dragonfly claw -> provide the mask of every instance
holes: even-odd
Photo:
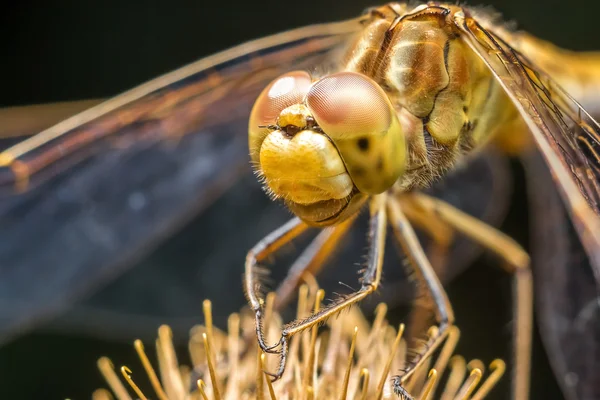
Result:
[[[283,335],[276,345],[277,346],[281,345],[281,349],[276,352],[280,355],[279,366],[277,372],[273,373],[266,371],[263,372],[268,375],[272,378],[270,382],[275,382],[281,378],[285,370],[287,355],[288,346],[287,339],[285,335]]]
[[[276,350],[273,350],[280,346],[281,342],[281,340],[275,344],[271,346],[266,346],[266,345],[263,341],[262,344],[259,340],[259,345],[262,351],[266,353],[273,354],[281,354],[281,350],[280,349]]]
[[[256,334],[259,346],[262,351],[266,353],[273,354],[280,354],[281,350],[272,350],[280,346],[282,341],[281,339],[273,345],[268,345],[265,341],[265,339],[262,327],[262,310],[258,309],[255,314],[256,324]]]
[[[414,399],[406,390],[402,385],[400,376],[395,376],[393,379],[393,390],[396,395],[402,400],[414,400]]]
[[[281,378],[282,374],[279,374],[279,370],[278,373],[273,373],[266,371],[264,371],[264,373],[272,378],[271,381],[272,383],[275,382]]]

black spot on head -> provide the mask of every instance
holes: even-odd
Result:
[[[376,169],[379,173],[380,172],[383,170],[383,158],[380,156],[379,155],[376,165]]]
[[[380,84],[378,81],[379,86],[386,92],[393,92],[395,89],[388,83],[384,81],[383,80]]]
[[[466,113],[468,112],[468,108],[465,104],[463,107],[463,112]]]
[[[369,147],[369,139],[365,137],[358,139],[357,143],[358,147],[361,151],[368,151]]]
[[[287,136],[292,137],[302,130],[302,128],[294,125],[288,125],[282,128],[283,131]]]
[[[365,170],[361,167],[353,167],[351,173],[352,171],[352,175],[356,176],[354,177],[359,177],[364,175],[365,174]]]

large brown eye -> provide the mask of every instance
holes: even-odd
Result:
[[[364,194],[377,194],[389,189],[403,172],[406,159],[406,148],[405,139],[396,112],[387,95],[379,85],[369,78],[361,74],[349,72],[341,72],[322,78],[311,87],[305,99],[306,104],[315,120],[324,133],[333,141],[355,186]]]
[[[278,117],[282,110],[292,105],[302,103],[303,99],[308,91],[312,82],[309,73],[302,71],[295,71],[283,75],[271,82],[260,94],[255,103],[250,116],[249,125],[249,148],[252,161],[258,162],[259,158],[259,149],[264,139],[269,133],[268,129],[258,127],[276,124]]]
[[[342,72],[325,77],[314,84],[307,95],[306,103],[318,124],[332,139],[339,138],[348,138],[369,133],[386,131],[390,125],[391,121],[389,102],[385,93],[374,81],[361,74],[349,72]]]

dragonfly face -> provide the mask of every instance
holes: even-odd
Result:
[[[295,214],[308,223],[319,226],[330,225],[344,220],[355,213],[363,205],[367,195],[382,193],[393,185],[404,169],[405,143],[398,117],[384,91],[374,82],[365,76],[356,73],[346,72],[329,75],[313,83],[307,73],[294,72],[278,78],[261,93],[250,116],[249,144],[251,157],[258,167],[258,172],[275,198],[281,197]]]

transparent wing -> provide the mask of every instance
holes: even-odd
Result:
[[[356,20],[343,23],[312,26],[257,40],[209,57],[152,81],[81,113],[3,151],[0,155],[0,262],[0,341],[61,309],[75,299],[117,276],[138,257],[148,251],[208,205],[245,173],[250,173],[246,135],[249,110],[260,90],[276,76],[291,69],[312,69],[321,64],[360,24]]]
[[[539,71],[531,61],[510,46],[507,42],[491,31],[484,28],[475,19],[457,14],[456,22],[459,28],[465,33],[464,40],[485,62],[514,103],[531,130],[535,141],[549,167],[567,205],[572,219],[584,246],[591,259],[596,280],[600,282],[600,125],[572,98],[559,87],[551,78]]]
[[[510,46],[510,32],[502,31],[503,40],[493,29],[486,29],[473,18],[458,15],[456,23],[465,34],[463,38],[488,66],[507,93],[529,126],[542,157],[526,156],[525,164],[529,180],[533,232],[533,256],[537,306],[542,335],[553,367],[567,397],[571,399],[584,398],[598,398],[600,391],[595,373],[600,366],[600,310],[599,306],[600,254],[600,126],[574,99],[565,92],[548,76],[539,71],[531,60]],[[555,190],[549,183],[553,179],[566,207],[561,205]]]

